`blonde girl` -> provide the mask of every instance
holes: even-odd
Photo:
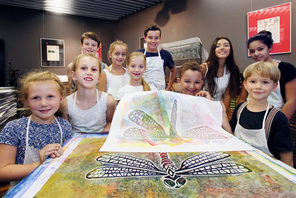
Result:
[[[21,86],[22,100],[24,104],[30,108],[31,114],[29,117],[23,117],[7,123],[7,124],[0,134],[0,181],[16,181],[22,179],[34,170],[38,166],[49,156],[53,158],[61,156],[63,152],[61,145],[72,136],[72,131],[70,123],[66,120],[59,117],[55,117],[55,114],[58,110],[63,97],[63,85],[56,75],[49,71],[42,72],[36,72],[30,73],[22,79]],[[16,182],[11,182],[12,187]]]
[[[74,132],[98,133],[105,132],[109,132],[110,127],[113,116],[114,110],[114,100],[111,96],[104,92],[96,90],[97,85],[99,77],[100,72],[100,64],[98,59],[95,55],[91,54],[81,54],[75,58],[73,68],[72,75],[72,79],[77,81],[77,91],[67,97],[63,102],[63,117],[68,119],[71,123]]]
[[[158,90],[153,85],[149,85],[143,78],[142,76],[146,69],[146,59],[145,55],[141,52],[132,52],[129,56],[127,60],[127,70],[130,75],[130,79],[129,83],[121,88],[118,92],[119,98],[121,99],[125,94],[139,92],[143,91]]]
[[[98,88],[99,90],[104,91],[112,95],[115,100],[119,100],[118,91],[120,88],[129,83],[130,79],[130,76],[124,67],[123,67],[125,63],[127,54],[128,52],[128,46],[124,42],[117,40],[110,45],[110,46],[108,54],[110,60],[112,64],[107,68],[102,71],[101,74]]]

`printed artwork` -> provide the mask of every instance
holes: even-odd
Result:
[[[145,92],[127,95],[120,102],[115,113],[108,138],[101,151],[149,152],[156,152],[160,151],[165,152],[208,151],[251,150],[255,148],[253,148],[239,140],[222,129],[222,107],[220,102],[211,101],[202,97],[196,97],[172,92],[162,91],[156,91],[152,92]]]
[[[33,176],[23,183],[18,194],[27,197],[61,197],[65,198],[69,197],[73,198],[78,197],[296,197],[296,192],[295,183],[283,176],[283,171],[291,175],[296,173],[274,164],[278,170],[274,170],[271,165],[267,165],[261,159],[251,155],[253,151],[207,152],[163,153],[156,152],[152,153],[142,153],[100,152],[99,150],[105,139],[97,137],[90,137],[88,138],[82,138],[77,146],[59,167],[55,168],[54,164],[58,164],[58,160],[53,160],[45,170],[39,172],[38,177]],[[45,181],[41,186],[40,181]],[[47,174],[53,172],[50,176]],[[47,180],[45,176],[48,175]]]
[[[109,154],[98,157],[96,161],[100,162],[104,165],[89,172],[86,176],[87,179],[107,178],[126,177],[140,177],[163,176],[163,182],[166,187],[173,188],[179,188],[186,184],[186,179],[182,176],[210,176],[235,175],[251,172],[251,170],[241,165],[228,161],[224,161],[225,159],[230,157],[231,155],[225,153],[213,152],[205,152],[188,158],[182,162],[180,168],[177,168],[170,159],[168,153],[159,153],[162,168],[158,168],[151,160],[137,158],[130,155],[116,154]],[[218,162],[222,160],[224,162]]]

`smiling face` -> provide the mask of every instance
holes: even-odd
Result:
[[[144,57],[140,56],[136,56],[132,58],[132,59],[127,67],[127,69],[130,75],[131,79],[131,80],[136,81],[141,83],[141,78],[146,69]]]
[[[79,86],[81,86],[85,88],[95,88],[98,82],[99,74],[99,64],[97,59],[93,57],[89,56],[83,56],[85,57],[81,57],[77,65],[76,69],[73,73],[72,76],[73,80],[77,80],[78,87]]]
[[[184,94],[191,95],[195,96],[200,90],[201,92],[202,87],[204,83],[203,76],[202,78],[202,74],[200,71],[186,70],[183,74],[180,81],[182,92]]]
[[[161,38],[160,35],[160,31],[153,31],[151,30],[147,32],[147,36],[144,38],[147,44],[147,51],[150,52],[156,52],[158,51],[158,47],[160,43]]]
[[[264,61],[265,62],[272,58],[270,56],[270,50],[272,50],[268,48],[268,46],[259,40],[258,40],[251,42],[249,45],[249,51],[251,56],[256,62],[260,61]]]
[[[229,56],[231,48],[229,41],[228,41],[225,39],[222,39],[218,40],[218,41],[216,45],[215,53],[217,58],[220,59],[225,59]]]
[[[36,81],[31,83],[28,88],[28,94],[27,98],[25,102],[29,107],[31,111],[32,115],[32,121],[33,121],[40,124],[51,123],[55,122],[54,115],[58,110],[62,99],[62,98],[61,94],[59,90],[59,86],[56,82],[51,80],[46,80],[48,81]]]
[[[115,49],[109,54],[109,59],[110,57],[113,66],[117,66],[119,67],[123,66],[124,63],[126,59],[127,51],[126,47],[122,45],[117,45],[113,48]]]
[[[88,53],[91,54],[96,55],[98,48],[98,42],[90,38],[85,38],[83,41],[82,45],[81,43],[81,48],[82,54]]]
[[[267,98],[273,90],[277,87],[277,83],[276,83],[268,77],[264,77],[262,76],[257,72],[253,72],[251,76],[246,80],[244,81],[244,85],[248,93],[250,98],[256,101],[262,101],[267,100]]]

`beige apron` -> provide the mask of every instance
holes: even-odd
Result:
[[[235,129],[235,133],[234,131],[235,136],[249,144],[262,151],[272,156],[268,148],[265,130],[265,120],[268,114],[269,109],[270,105],[267,105],[267,106],[264,117],[262,123],[262,128],[260,129],[246,129],[242,127],[239,123],[241,113],[245,107],[246,107],[247,103],[241,105],[245,105],[241,110],[238,115],[238,118],[237,123]]]

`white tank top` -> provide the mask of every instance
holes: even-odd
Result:
[[[215,96],[213,98],[214,101],[221,101],[222,99],[222,97],[228,86],[230,77],[230,73],[227,73],[226,68],[226,64],[224,67],[224,72],[222,77],[214,78],[215,83],[217,87]]]
[[[106,92],[111,95],[112,95],[115,100],[119,100],[120,99],[118,93],[119,89],[124,86],[128,84],[130,80],[130,76],[128,72],[127,72],[125,68],[122,68],[125,70],[125,74],[123,75],[114,75],[110,73],[107,69],[104,69],[106,76]],[[112,69],[112,65],[111,64],[110,69]]]
[[[81,110],[76,104],[76,92],[67,97],[68,109],[68,113],[70,118],[70,122],[72,126],[74,132],[98,133],[103,132],[103,130],[106,124],[107,96],[109,95],[103,91],[101,97],[99,97],[99,94],[97,90],[97,104],[92,107],[86,110]]]

